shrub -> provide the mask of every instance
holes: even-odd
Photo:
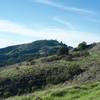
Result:
[[[0,96],[3,97],[3,96],[5,97],[16,95],[20,95],[24,93],[28,93],[34,91],[43,87],[49,84],[57,84],[65,82],[65,81],[73,79],[74,76],[79,74],[83,72],[83,70],[78,66],[80,65],[74,64],[65,64],[61,62],[57,61],[58,62],[47,64],[41,64],[41,67],[37,65],[34,65],[28,68],[26,65],[26,67],[22,67],[21,66],[20,71],[18,71],[14,68],[4,69],[7,70],[7,71],[0,72],[0,87],[1,93],[0,93],[1,95]],[[3,73],[6,72],[3,76],[2,78],[2,73]]]
[[[73,59],[72,55],[68,55],[63,58],[65,61],[72,61]]]
[[[61,56],[54,55],[52,56],[41,58],[41,62],[50,62],[54,61],[59,60],[63,57]]]
[[[72,57],[80,57],[85,56],[83,57],[89,56],[89,52],[87,51],[76,51],[78,52],[74,52],[70,55],[72,55]]]
[[[36,63],[33,59],[31,62],[30,60],[30,65],[34,65]]]

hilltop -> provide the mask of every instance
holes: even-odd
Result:
[[[40,57],[52,55],[57,53],[57,50],[63,46],[65,44],[61,43],[57,42],[59,41],[53,40],[37,40],[39,41],[35,41],[31,43],[19,45],[11,46],[5,48],[1,48],[0,51],[0,64],[1,66],[14,64],[17,63],[27,60],[31,59],[35,59]]]

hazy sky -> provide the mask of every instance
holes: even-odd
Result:
[[[0,47],[4,47],[6,46],[24,43],[42,39],[57,39],[58,41],[62,41],[67,44],[70,45],[75,46],[80,42],[85,41],[89,43],[96,41],[100,41],[100,0],[0,0]]]

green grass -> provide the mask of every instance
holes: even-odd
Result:
[[[55,86],[51,88],[44,90],[38,91],[32,94],[25,95],[12,97],[4,100],[100,100],[100,82],[94,82],[96,83],[87,84],[79,86],[75,85],[77,86],[65,86],[61,85]]]

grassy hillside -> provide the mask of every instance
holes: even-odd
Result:
[[[40,89],[41,90],[40,94],[42,94],[40,97],[44,99],[42,100],[65,100],[65,98],[69,100],[75,100],[73,96],[76,96],[76,98],[81,98],[85,90],[86,94],[84,95],[90,96],[89,100],[94,92],[95,91],[97,94],[94,95],[94,96],[98,94],[98,89],[93,91],[92,90],[89,85],[86,85],[86,89],[82,88],[81,87],[80,85],[84,83],[84,84],[88,83],[91,85],[90,83],[100,81],[100,53],[99,49],[93,49],[98,47],[97,46],[96,44],[91,50],[89,49],[84,50],[80,51],[74,51],[72,50],[67,56],[66,54],[47,56],[48,57],[43,57],[36,59],[32,59],[19,63],[16,64],[3,67],[0,68],[0,99],[2,99],[8,97],[17,95],[21,95],[30,93],[34,92],[37,93],[36,91]],[[54,89],[50,90],[52,92],[47,92],[47,95],[43,94],[44,92],[49,90],[49,88],[46,90],[43,89],[50,85],[57,85],[55,91]],[[75,88],[75,93],[74,95],[73,90],[72,93],[69,93],[69,90],[73,89]],[[57,86],[60,84],[63,84],[61,85],[67,84],[68,87]],[[25,96],[26,100],[28,99],[31,100],[31,98],[34,100],[32,95],[30,98]],[[99,84],[100,83],[96,83],[99,90]],[[68,88],[71,84],[72,87],[70,89]],[[77,84],[77,88],[73,87]],[[58,96],[54,96],[56,95],[56,91]],[[88,92],[88,91],[92,93],[91,94],[89,93]],[[62,92],[63,90],[66,92]],[[62,95],[61,97],[58,95]],[[20,98],[24,98],[23,96]],[[42,90],[45,90],[43,92],[42,91]],[[66,91],[64,89],[65,87]],[[63,93],[65,94],[63,95],[62,93]],[[81,92],[82,94],[82,95],[80,94]],[[36,93],[35,96],[37,96]],[[80,96],[78,95],[79,93],[80,95]],[[23,99],[21,100],[25,100],[25,99]]]
[[[51,88],[35,92],[36,93],[26,95],[13,97],[6,99],[4,100],[100,100],[100,82],[96,82],[94,83],[82,85],[79,86],[79,85],[70,86],[60,85],[54,87],[54,86]]]
[[[0,96],[4,98],[5,97],[13,96],[14,95],[20,95],[24,93],[28,93],[33,92],[39,89],[42,89],[49,84],[55,85],[61,83],[66,83],[77,84],[97,81],[100,80],[100,52],[91,52],[90,55],[86,56],[82,56],[76,57],[78,56],[73,57],[71,61],[69,59],[68,61],[68,56],[61,56],[63,57],[58,56],[54,56],[33,60],[29,62],[21,64],[14,65],[7,67],[1,68],[0,73]]]

